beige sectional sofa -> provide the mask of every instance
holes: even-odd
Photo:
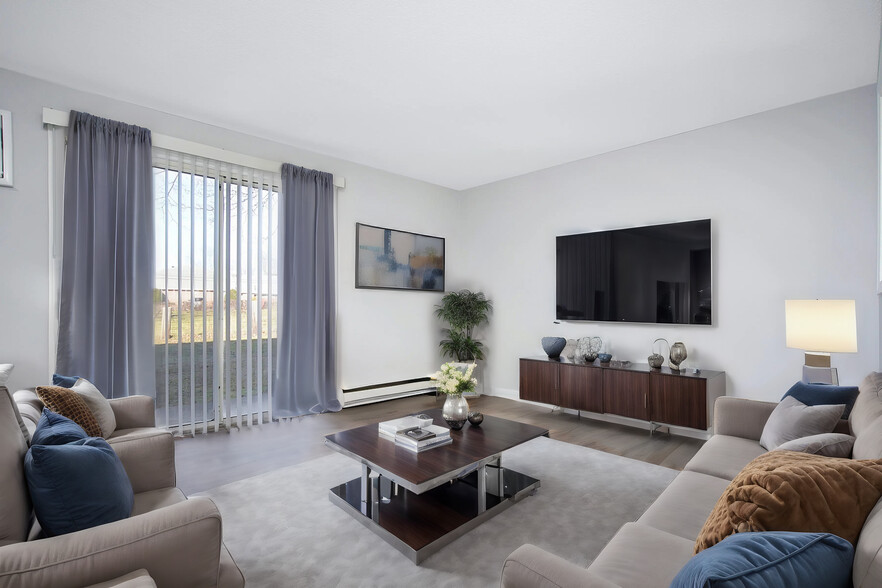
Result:
[[[721,396],[715,404],[714,434],[661,495],[637,521],[625,524],[586,569],[529,544],[520,547],[507,558],[502,570],[502,585],[507,588],[536,587],[650,587],[667,588],[677,573],[692,556],[696,539],[712,509],[732,479],[752,460],[765,452],[759,443],[763,428],[776,403]],[[882,373],[871,373],[862,382],[859,395],[848,421],[842,421],[837,431],[848,432],[856,437],[852,457],[856,459],[882,459]],[[882,587],[882,499],[867,518],[856,546],[853,567],[853,583],[856,588]]]
[[[118,428],[107,440],[120,458],[132,484],[135,495],[133,512],[127,519],[55,537],[41,538],[39,524],[33,518],[23,467],[24,456],[43,407],[35,393],[27,390],[12,395],[0,385],[0,553],[0,587],[37,587],[72,588],[96,584],[101,586],[120,585],[174,587],[241,587],[246,582],[222,541],[222,520],[215,504],[207,497],[187,498],[175,485],[174,439],[169,431],[156,428],[153,399],[143,395],[110,400]],[[144,570],[138,578],[125,575],[140,569]]]

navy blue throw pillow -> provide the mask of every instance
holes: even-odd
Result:
[[[120,459],[104,439],[91,437],[63,445],[37,445],[30,448],[25,456],[24,469],[36,517],[47,536],[55,536],[77,531],[127,518],[131,513],[134,499],[133,490]]]
[[[842,404],[846,406],[842,415],[842,419],[847,419],[860,391],[857,386],[837,386],[826,384],[809,384],[797,381],[785,394],[782,398],[790,396],[803,403],[810,406],[821,405],[833,405]]]
[[[69,419],[63,416],[44,408],[31,439],[31,445],[63,445],[75,441],[89,437],[81,426]]]
[[[57,374],[53,374],[52,379],[53,385],[63,387],[68,389],[73,387],[79,377],[75,376],[66,376]]]
[[[733,534],[712,547],[704,550],[690,559],[673,580],[670,588],[765,588],[773,586],[792,586],[802,588],[846,588],[852,585],[851,578],[854,549],[848,541],[830,533],[766,532],[747,532]]]

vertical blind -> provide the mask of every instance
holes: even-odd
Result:
[[[279,174],[226,163],[159,148],[153,148],[156,258],[156,282],[154,290],[154,348],[156,353],[157,421],[181,434],[218,430],[223,422],[226,427],[259,425],[272,419],[273,352],[276,347],[278,315]]]

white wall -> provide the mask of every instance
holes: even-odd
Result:
[[[346,188],[338,194],[338,248],[340,385],[350,387],[426,375],[437,369],[439,328],[432,313],[441,296],[435,293],[354,290],[355,222],[362,222],[447,237],[448,284],[461,277],[462,243],[458,233],[462,218],[456,206],[450,206],[459,196],[450,190],[336,159],[49,83],[0,69],[0,108],[12,111],[14,126],[14,188],[0,188],[0,361],[17,364],[10,383],[13,388],[47,383],[55,365],[48,332],[49,317],[50,239],[47,178],[48,172],[47,133],[42,126],[42,106],[65,110],[74,109],[146,127],[153,131],[256,156],[331,172],[346,177]]]
[[[351,387],[427,374],[437,368],[439,327],[432,314],[438,293],[354,290],[354,225],[356,221],[447,237],[447,290],[467,287],[484,290],[496,305],[490,326],[479,333],[489,347],[485,392],[516,394],[519,356],[541,354],[540,337],[601,335],[617,357],[644,363],[655,337],[685,341],[690,354],[687,365],[727,370],[729,394],[776,400],[800,374],[802,352],[784,348],[784,298],[853,298],[857,300],[859,353],[834,355],[843,382],[854,382],[879,365],[879,304],[876,293],[876,154],[874,89],[869,87],[765,113],[459,193],[358,165],[0,70],[0,107],[14,112],[15,189],[0,188],[0,362],[15,362],[12,387],[45,383],[55,364],[49,341],[49,228],[47,182],[47,134],[41,123],[41,108],[77,109],[147,127],[161,133],[262,157],[324,170],[346,177],[348,187],[339,194],[339,307],[340,385]],[[685,327],[583,323],[554,324],[554,235],[709,217],[714,221],[715,327]]]
[[[551,335],[570,337],[601,335],[615,357],[645,363],[655,337],[684,342],[690,354],[685,366],[726,370],[729,395],[776,400],[801,376],[802,351],[784,348],[784,300],[792,298],[844,298],[857,300],[858,354],[834,354],[842,383],[855,383],[879,365],[879,305],[876,292],[877,211],[875,90],[867,87],[714,126],[466,191],[465,217],[469,219],[468,285],[483,289],[496,305],[485,341],[489,349],[487,382],[496,394],[517,394],[519,356],[541,355],[540,337]],[[570,322],[555,326],[555,235],[704,218],[712,218],[715,314],[713,327],[611,324]]]

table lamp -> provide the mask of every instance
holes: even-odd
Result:
[[[801,349],[805,351],[805,364],[803,368],[803,383],[825,383],[838,385],[838,374],[836,368],[831,367],[830,352],[857,352],[855,300],[785,300],[786,344],[788,348]]]

